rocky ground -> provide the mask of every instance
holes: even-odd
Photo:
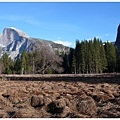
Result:
[[[62,118],[66,117],[69,118],[119,118],[120,116],[120,84],[118,83],[93,83],[89,83],[78,81],[74,82],[68,81],[19,81],[0,81],[0,117],[3,118],[55,118],[59,117]]]

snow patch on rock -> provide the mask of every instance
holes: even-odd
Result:
[[[4,45],[0,44],[0,47],[6,47]]]
[[[19,29],[13,27],[9,27],[9,28],[14,30],[18,32],[19,36],[26,37],[24,38],[29,38],[29,37],[26,33]]]

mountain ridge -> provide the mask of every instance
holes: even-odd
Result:
[[[4,28],[3,32],[0,36],[0,42],[1,52],[0,54],[8,53],[10,58],[15,59],[19,53],[20,55],[24,49],[25,50],[28,52],[30,52],[36,49],[41,47],[42,46],[50,47],[52,49],[50,50],[58,51],[60,53],[65,52],[63,53],[68,53],[70,48],[61,44],[54,43],[53,41],[37,38],[34,38],[27,35],[24,31],[20,30],[17,28],[11,27],[7,27],[9,28]],[[4,48],[4,50],[1,49]]]

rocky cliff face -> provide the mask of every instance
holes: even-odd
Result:
[[[120,49],[120,24],[119,24],[117,32],[117,35],[115,45],[118,49],[119,51]]]
[[[12,42],[15,41],[19,41],[21,38],[20,37],[24,38],[22,37],[26,38],[30,38],[29,37],[27,34],[20,30],[12,27],[8,28],[6,28],[3,30],[3,34],[1,36],[0,43],[5,46],[6,46]]]
[[[15,59],[19,53],[20,55],[24,49],[25,50],[28,52],[29,52],[36,49],[41,46],[45,45],[46,47],[50,47],[52,51],[53,50],[56,50],[60,52],[60,53],[63,52],[69,52],[69,48],[59,44],[53,43],[55,42],[45,40],[32,38],[30,37],[24,32],[16,28],[10,27],[11,28],[6,28],[4,29],[2,34],[0,36],[0,46],[1,50],[0,48],[1,52],[0,55],[3,56],[1,55],[5,53],[5,52],[9,53],[9,56],[13,59]]]

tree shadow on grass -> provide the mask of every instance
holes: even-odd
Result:
[[[60,81],[69,82],[81,82],[91,84],[106,83],[116,84],[120,84],[120,75],[115,76],[114,75],[110,76],[109,77],[107,76],[97,76],[93,77],[95,76],[90,77],[92,76],[82,77],[83,76],[79,77],[70,77],[66,76],[68,77],[65,76],[59,77],[60,76],[56,77],[58,76],[50,77],[34,77],[36,78],[32,77],[14,77],[9,79],[9,80],[16,81],[47,81],[62,82]]]

